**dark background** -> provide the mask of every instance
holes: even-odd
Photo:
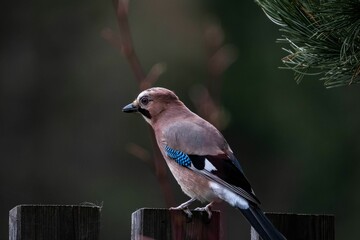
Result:
[[[148,165],[125,150],[130,142],[151,151],[151,140],[146,124],[138,115],[124,115],[120,109],[138,95],[138,88],[126,60],[99,35],[104,27],[118,28],[111,1],[5,1],[1,6],[0,100],[0,239],[8,239],[8,210],[19,204],[41,203],[74,204],[84,202],[103,203],[101,235],[103,239],[130,239],[130,214],[140,207],[164,207],[165,203],[154,173]],[[306,213],[331,213],[336,215],[336,239],[358,239],[360,189],[360,130],[359,85],[326,90],[317,77],[307,77],[299,86],[294,82],[292,72],[278,69],[285,53],[275,41],[281,34],[253,1],[191,1],[139,0],[130,2],[129,18],[138,55],[147,72],[157,62],[166,62],[167,69],[156,85],[173,89],[190,108],[194,109],[189,93],[195,84],[205,84],[208,77],[206,48],[204,42],[204,31],[209,24],[221,25],[225,37],[224,42],[235,46],[238,59],[224,73],[222,78],[221,103],[226,112],[227,124],[222,131],[239,159],[266,211]],[[227,239],[248,239],[249,227],[239,212],[229,207],[224,207],[224,228]],[[171,177],[177,204],[187,199]]]

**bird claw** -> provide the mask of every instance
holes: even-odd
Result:
[[[187,217],[191,219],[193,214],[192,213],[190,209],[188,208],[184,209],[183,208],[184,213],[188,216]]]
[[[208,215],[208,219],[211,219],[212,214],[211,209],[211,204],[213,203],[211,203],[209,204],[204,207],[199,207],[193,210],[200,211],[206,211]]]
[[[187,207],[183,208],[185,207],[177,206],[179,207],[172,207],[168,209],[173,210],[181,210],[186,214],[188,218],[192,218],[192,214],[193,215],[190,209]]]
[[[188,218],[192,218],[192,214],[188,207],[188,206],[197,199],[193,198],[183,203],[177,207],[171,207],[170,210],[183,210],[183,211],[187,216]]]

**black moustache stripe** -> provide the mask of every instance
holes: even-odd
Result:
[[[148,110],[144,109],[140,107],[139,106],[138,110],[142,115],[149,119],[151,119],[151,116]]]

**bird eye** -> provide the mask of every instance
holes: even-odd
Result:
[[[145,96],[141,98],[140,101],[142,105],[147,105],[149,102],[149,98]]]

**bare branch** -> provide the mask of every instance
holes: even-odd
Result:
[[[140,87],[141,91],[142,90],[149,88],[155,84],[155,83],[159,78],[166,70],[166,65],[163,63],[157,63],[152,67],[145,80],[141,82]]]
[[[235,47],[229,44],[224,44],[224,34],[219,24],[208,24],[204,33],[204,40],[207,52],[208,53],[207,66],[209,76],[205,85],[206,86],[195,86],[190,93],[190,96],[199,114],[221,130],[221,129],[225,128],[227,123],[225,113],[220,104],[220,99],[223,79],[222,78],[223,73],[227,70],[230,65],[236,60],[237,56]]]
[[[131,33],[128,20],[128,14],[129,6],[127,0],[114,0],[114,9],[115,7],[120,36],[116,35],[113,30],[107,28],[102,31],[101,35],[105,39],[113,46],[120,51],[122,55],[126,58],[131,68],[140,89],[141,90],[151,87],[158,79],[165,69],[164,64],[157,64],[153,66],[147,77],[141,65],[133,46],[133,42],[131,37]],[[168,178],[166,167],[158,148],[152,129],[148,128],[152,134],[152,142],[154,151],[151,163],[152,169],[155,169],[155,174],[160,185],[167,207],[174,206],[174,199]],[[148,157],[147,151],[134,144],[130,144],[127,148],[131,153],[144,161],[147,161]]]
[[[131,36],[131,32],[129,27],[128,16],[128,0],[116,0],[114,4],[116,11],[117,20],[119,28],[120,34],[120,38],[121,52],[126,58],[129,63],[135,77],[135,78],[139,84],[145,79],[146,75],[142,67],[133,47],[133,42]]]

